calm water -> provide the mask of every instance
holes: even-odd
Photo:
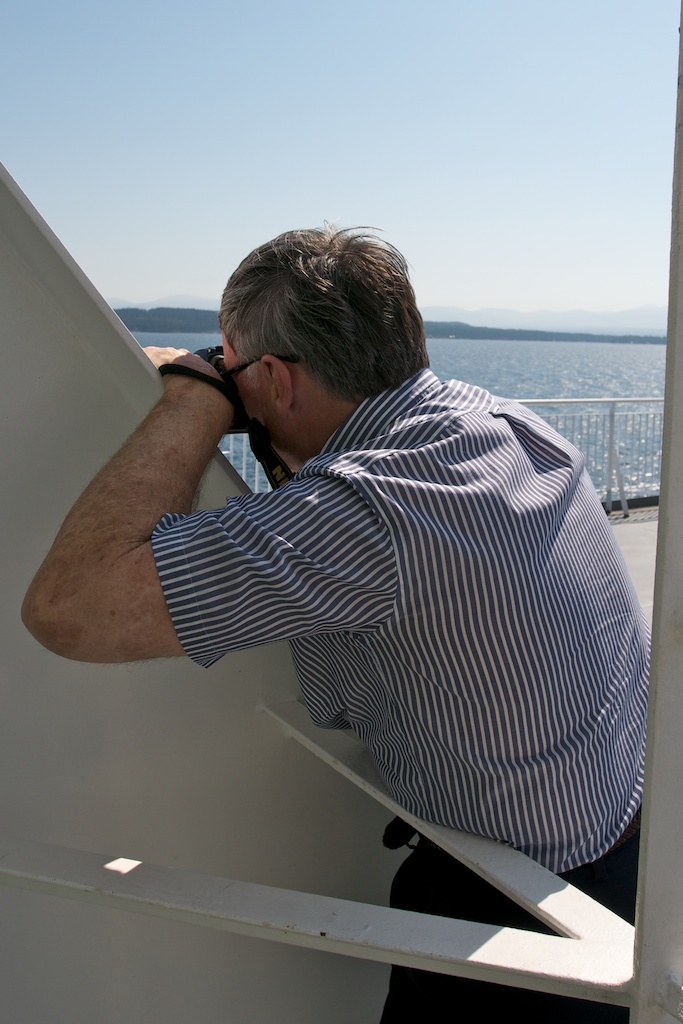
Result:
[[[512,398],[544,398],[663,397],[666,345],[640,344],[615,344],[599,342],[557,342],[430,339],[428,345],[434,371],[443,379],[454,377],[483,386],[495,394]]]
[[[496,395],[513,398],[542,398],[663,397],[666,345],[654,344],[616,344],[597,342],[556,342],[444,339],[427,339],[432,369],[442,379],[456,378],[485,387]],[[181,346],[193,350],[220,344],[220,335],[188,335],[140,333],[135,336],[141,344]]]

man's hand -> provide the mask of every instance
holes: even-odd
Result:
[[[174,363],[185,365],[205,374],[220,380],[220,374],[207,362],[199,356],[184,348],[162,347],[149,346],[142,349],[154,365],[158,368],[165,364]]]

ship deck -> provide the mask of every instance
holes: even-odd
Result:
[[[618,542],[626,561],[643,609],[650,623],[652,619],[654,582],[658,523],[658,508],[649,508],[634,511],[625,519],[620,511],[609,516]]]

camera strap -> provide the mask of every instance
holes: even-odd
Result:
[[[276,489],[291,480],[294,475],[288,466],[280,458],[271,445],[269,433],[265,426],[258,419],[252,418],[249,422],[247,429],[252,452],[263,468],[268,480],[272,487]]]

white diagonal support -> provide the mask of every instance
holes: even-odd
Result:
[[[631,944],[564,938],[418,914],[151,865],[128,860],[122,870],[121,859],[34,843],[18,843],[0,837],[0,883],[130,911],[356,957],[548,991],[561,990],[572,996],[616,1003],[627,1003],[631,973]]]

